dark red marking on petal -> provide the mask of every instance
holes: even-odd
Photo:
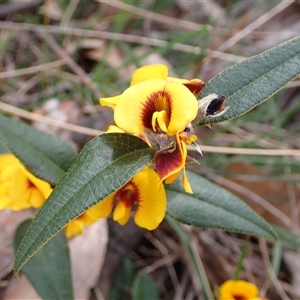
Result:
[[[126,207],[131,207],[137,202],[140,200],[140,193],[138,187],[131,181],[128,183],[118,191],[117,198],[124,203]]]
[[[193,79],[188,82],[183,84],[197,97],[198,97],[201,91],[204,87],[205,86],[205,82],[204,82],[199,79]]]
[[[143,105],[141,116],[142,122],[144,127],[152,130],[152,118],[153,114],[157,111],[161,111],[165,110],[171,117],[172,109],[172,98],[170,93],[166,90],[162,90],[162,91],[153,92],[148,96],[146,101]]]
[[[156,154],[155,160],[157,172],[160,178],[163,179],[174,173],[179,171],[181,169],[185,162],[184,163],[184,158],[179,144],[177,142],[175,150],[173,152],[165,151],[161,151]]]

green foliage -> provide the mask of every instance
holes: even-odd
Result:
[[[244,202],[237,197],[226,190],[198,175],[188,171],[188,177],[194,193],[190,194],[185,193],[179,180],[167,187],[168,204],[167,211],[168,214],[179,221],[187,224],[203,228],[211,228],[244,233],[264,237],[270,240],[276,240],[277,236],[270,226]]]
[[[209,81],[206,85],[201,94],[201,98],[213,93],[220,95],[224,95],[227,97],[226,106],[230,107],[227,112],[217,118],[207,119],[198,125],[220,122],[237,117],[247,112],[265,101],[281,89],[290,81],[299,75],[300,71],[300,37],[297,37],[274,47],[258,55],[254,56],[223,71]]]
[[[68,144],[62,140],[54,136],[37,130],[23,123],[4,116],[0,116],[0,141],[13,153],[19,158],[30,171],[38,177],[47,181],[54,185],[58,183],[64,173],[74,161],[77,155],[76,151]]]
[[[31,258],[23,269],[24,274],[26,275],[36,290],[43,299],[59,299],[63,300],[68,299],[73,299],[73,290],[71,276],[71,269],[69,251],[66,238],[62,232],[56,236],[42,249],[35,256]],[[14,239],[14,249],[17,250],[32,220],[28,220],[24,222],[17,228]]]
[[[154,281],[149,274],[148,274],[144,272],[140,271],[136,276],[133,283],[133,292],[132,299],[135,300],[148,299],[159,300],[159,293],[156,285]]]
[[[123,186],[131,177],[150,163],[154,155],[154,150],[147,145],[144,141],[132,135],[120,133],[110,133],[95,138],[86,145],[74,163],[65,174],[50,196],[36,216],[19,249],[16,256],[15,267],[16,274],[31,256],[33,255],[56,234],[71,220],[77,217],[90,207],[94,205]]]
[[[112,286],[110,290],[110,291],[108,299],[119,300],[127,299],[130,295],[129,294],[130,289],[134,280],[135,272],[132,260],[128,257],[125,257],[125,258],[122,264],[118,270],[116,275],[114,278]]]

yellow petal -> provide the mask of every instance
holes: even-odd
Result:
[[[226,280],[220,287],[219,292],[219,296],[220,294],[219,300],[233,300],[238,298],[239,296],[239,299],[251,300],[258,299],[259,293],[259,292],[258,288],[254,284],[241,280]]]
[[[152,169],[147,167],[135,175],[132,180],[133,184],[138,188],[138,192],[139,196],[138,205],[134,218],[135,223],[140,227],[148,230],[152,230],[156,229],[163,219],[165,215],[166,211],[166,195],[164,187],[157,173]]]
[[[110,214],[113,208],[113,204],[116,196],[116,193],[113,193],[95,205],[88,210],[89,212],[93,217],[98,219],[108,217]]]
[[[43,180],[38,178],[27,170],[23,165],[20,165],[19,167],[21,172],[26,176],[31,183],[32,184],[39,190],[45,199],[47,199],[52,191],[52,189],[49,183]]]
[[[192,194],[193,194],[193,191],[188,180],[186,173],[185,167],[184,166],[183,171],[182,184],[185,190],[185,192]]]
[[[129,88],[123,93],[120,101],[116,106],[114,115],[117,126],[128,132],[135,134],[140,134],[145,128],[152,130],[152,116],[157,111],[165,111],[169,118],[164,124],[167,128],[167,135],[174,135],[178,132],[183,131],[190,122],[197,116],[198,106],[197,100],[193,94],[183,85],[158,79],[153,79],[142,82]]]
[[[125,133],[123,132],[125,131],[120,128],[114,125],[110,125],[107,130],[106,133]]]
[[[170,175],[169,176],[165,178],[165,182],[166,184],[170,184],[174,182],[178,177],[180,175],[180,171],[179,171],[175,173]]]
[[[74,219],[67,224],[65,228],[65,233],[67,238],[70,238],[74,236],[82,233],[84,229],[84,225],[82,221],[78,219]]]
[[[9,192],[9,196],[13,203],[22,208],[23,209],[29,208],[30,206],[29,199],[30,198],[26,197],[27,192],[30,187],[30,183],[24,173],[20,171],[20,166],[22,165],[19,165],[16,172],[15,173],[13,178],[11,179]]]
[[[90,211],[90,209],[89,209],[86,211],[79,217],[80,219],[84,224],[85,225],[90,225],[98,221],[99,219],[94,216]]]
[[[156,131],[156,126],[158,126],[162,131],[167,132],[167,125],[169,122],[169,114],[164,110],[162,111],[157,111],[153,114],[152,119],[152,128],[155,133]]]
[[[152,79],[166,79],[168,74],[168,69],[165,65],[159,64],[155,64],[157,65],[150,65],[144,66],[138,69],[133,73],[131,82],[131,86],[144,81]]]
[[[102,106],[107,106],[113,108],[111,109],[115,109],[116,104],[118,103],[121,98],[121,95],[119,95],[112,97],[100,98],[99,101]]]
[[[15,176],[15,175],[18,171],[18,167],[20,164],[20,162],[18,160],[16,161],[10,165],[7,165],[1,172],[0,182],[8,182],[12,180]]]
[[[0,157],[0,172],[8,166],[12,165],[18,162],[19,161],[13,154],[7,153],[9,154],[1,154]]]
[[[11,199],[7,196],[0,196],[0,210],[7,209],[5,208],[10,208],[11,203]]]
[[[45,201],[45,197],[42,194],[38,189],[34,187],[30,187],[27,191],[26,196],[24,197],[28,198],[26,200],[32,207],[37,208],[41,207]]]
[[[131,211],[131,207],[127,207],[124,202],[120,201],[119,201],[116,206],[113,213],[113,220],[118,222],[121,225],[125,225],[128,221],[130,217]]]

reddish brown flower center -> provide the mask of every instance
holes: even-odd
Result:
[[[152,130],[152,117],[155,112],[166,111],[168,115],[169,120],[172,112],[172,101],[171,96],[169,92],[165,90],[162,91],[154,92],[150,94],[147,98],[146,102],[143,105],[142,113],[141,116],[142,122],[144,127]]]
[[[127,207],[131,207],[136,203],[134,202],[138,202],[140,197],[138,188],[137,187],[133,182],[130,182],[127,184],[122,188],[121,188],[116,197],[116,198],[120,198],[118,199],[123,202],[123,204]]]
[[[247,300],[247,298],[243,295],[233,295],[233,298],[236,300]]]

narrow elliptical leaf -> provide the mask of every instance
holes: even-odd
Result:
[[[244,202],[237,197],[226,190],[198,175],[188,171],[188,177],[194,193],[190,194],[185,193],[182,188],[181,184],[178,180],[173,184],[167,187],[167,194],[168,200],[167,213],[174,218],[181,222],[191,225],[203,228],[219,229],[243,233],[263,237],[272,240],[277,240],[277,235],[268,223],[267,223]]]
[[[23,241],[16,255],[15,268],[16,274],[31,256],[32,256],[71,220],[77,217],[90,207],[94,205],[124,185],[131,177],[150,163],[154,156],[155,151],[151,148],[143,140],[131,135],[119,133],[109,133],[95,138],[88,143],[79,155],[75,162],[65,174],[61,180],[36,216]]]
[[[71,266],[68,247],[66,238],[63,233],[60,233],[52,239],[39,253],[30,259],[23,269],[23,271],[31,283],[42,298],[43,299],[73,299],[73,291],[71,270]],[[14,247],[16,252],[31,222],[31,219],[24,222],[17,228],[14,239]]]
[[[40,131],[22,122],[0,115],[0,139],[9,149],[12,153],[16,155],[29,170],[38,177],[52,184],[56,185],[65,172],[75,160],[77,155],[76,151],[68,144],[62,140],[52,135]]]
[[[300,37],[296,37],[270,49],[258,55],[249,58],[244,61],[226,69],[217,75],[208,82],[202,92],[200,98],[202,98],[210,94],[215,93],[219,95],[223,95],[227,96],[226,105],[230,107],[224,114],[216,118],[207,119],[199,123],[200,125],[219,122],[235,118],[245,113],[266,100],[281,89],[290,81],[300,74]]]

